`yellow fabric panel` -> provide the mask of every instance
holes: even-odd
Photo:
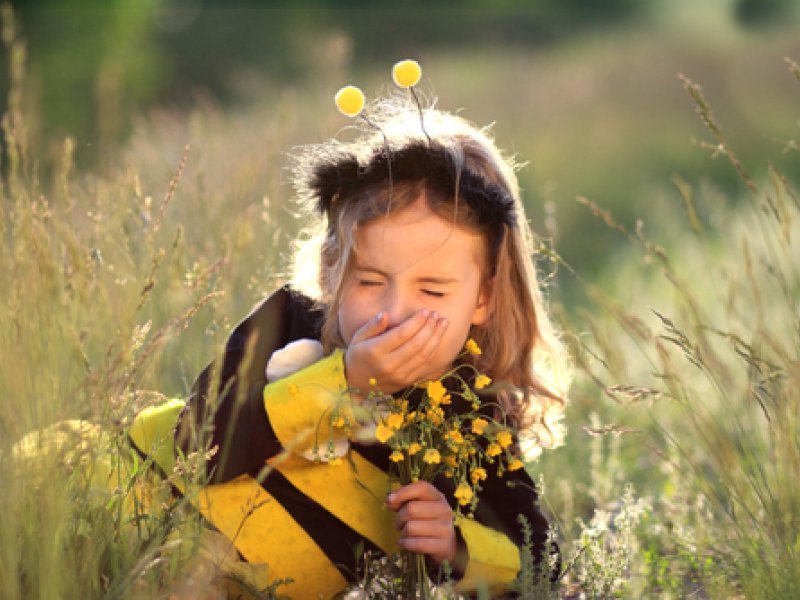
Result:
[[[272,428],[283,447],[298,453],[313,449],[316,442],[322,449],[334,436],[344,439],[342,432],[334,432],[330,426],[330,412],[339,401],[347,403],[346,391],[347,387],[344,371],[343,352],[338,348],[330,355],[309,366],[265,386],[263,393],[264,403]]]
[[[184,400],[172,399],[160,405],[148,408],[139,413],[128,431],[129,436],[140,450],[146,455],[152,457],[158,466],[168,475],[172,472],[175,463],[174,450],[174,430],[179,415],[185,404]]]
[[[289,453],[274,458],[268,462],[305,495],[313,499],[341,521],[388,553],[397,552],[398,533],[394,526],[394,513],[385,506],[385,498],[389,491],[389,476],[352,449],[340,464],[315,463]]]
[[[513,581],[521,567],[519,551],[516,545],[504,534],[460,515],[455,515],[455,522],[460,530],[468,551],[468,561],[464,576],[456,587],[457,591],[477,590],[487,586],[492,590],[506,586]]]
[[[204,488],[196,499],[196,504],[203,515],[227,537],[233,541],[236,548],[245,559],[254,564],[267,563],[269,581],[290,577],[294,580],[291,584],[279,586],[279,593],[298,599],[323,597],[328,598],[345,588],[347,582],[316,544],[283,507],[276,501],[250,476],[244,475],[229,482]],[[264,586],[269,582],[257,582]]]
[[[251,477],[244,475],[232,481],[204,488],[191,500],[205,518],[234,543],[238,552],[253,565],[268,564],[267,580],[250,582],[263,588],[273,580],[291,577],[295,582],[278,588],[281,593],[299,599],[323,597],[327,598],[345,588],[346,581],[316,544],[283,507],[276,501]],[[161,405],[144,410],[137,417],[129,430],[129,436],[142,452],[152,457],[168,476],[174,467],[174,427],[184,403],[180,400],[172,400]],[[177,477],[173,483],[183,492],[185,486]],[[269,543],[263,543],[268,535]]]

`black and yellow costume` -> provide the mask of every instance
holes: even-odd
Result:
[[[232,541],[243,558],[252,563],[267,563],[271,580],[290,577],[294,582],[279,589],[294,598],[330,597],[357,579],[363,557],[356,552],[390,553],[398,550],[393,514],[382,502],[388,492],[389,447],[352,442],[347,456],[341,465],[310,461],[299,454],[310,446],[310,432],[325,424],[323,416],[346,389],[342,351],[337,351],[309,366],[270,384],[266,381],[265,366],[273,352],[300,338],[319,339],[322,315],[307,298],[284,287],[263,302],[235,328],[227,342],[219,373],[210,365],[200,375],[186,404],[176,401],[142,412],[128,433],[135,446],[169,474],[178,448],[187,454],[203,444],[218,449],[207,465],[211,481],[195,502],[205,518]],[[534,484],[523,469],[500,476],[492,469],[483,484],[474,520],[455,515],[459,543],[468,560],[456,589],[501,588],[512,581],[520,569],[519,547],[524,543],[518,515],[523,515],[531,526],[534,556],[544,556],[547,522],[538,509]],[[433,482],[452,503],[453,481],[443,477]],[[213,415],[213,427],[209,432],[202,429],[209,413]],[[216,398],[214,407],[207,406],[210,398]]]

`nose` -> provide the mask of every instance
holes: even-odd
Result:
[[[387,312],[390,328],[395,327],[399,325],[415,313],[419,309],[423,306],[417,306],[411,294],[405,292],[396,285],[388,285],[384,297],[384,310]]]

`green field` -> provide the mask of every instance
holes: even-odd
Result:
[[[538,265],[547,279],[550,307],[575,362],[566,444],[530,464],[568,568],[556,596],[579,598],[791,598],[800,590],[800,233],[799,147],[800,45],[792,28],[755,31],[737,27],[709,2],[708,9],[651,16],[646,25],[618,24],[547,45],[422,49],[423,92],[480,124],[493,122],[497,143],[528,163],[519,174],[533,227],[544,238]],[[354,62],[336,32],[319,36],[313,74],[301,83],[239,73],[233,79],[246,93],[234,104],[201,93],[190,106],[147,105],[122,118],[125,105],[109,70],[97,72],[96,136],[88,139],[50,128],[44,100],[49,82],[28,71],[22,34],[13,32],[6,11],[3,37],[9,84],[0,185],[0,413],[0,595],[7,598],[194,597],[217,573],[197,541],[198,521],[181,503],[165,500],[131,522],[125,499],[143,475],[127,472],[113,489],[97,488],[78,466],[113,463],[123,430],[138,411],[169,397],[185,396],[196,374],[215,353],[236,321],[287,277],[292,239],[299,229],[285,167],[290,148],[348,132],[331,101],[336,88],[356,82],[370,95],[388,92],[392,59]],[[107,432],[99,444],[81,448],[67,432],[59,444],[34,444],[36,459],[15,459],[11,447],[27,434],[66,419],[91,420]]]

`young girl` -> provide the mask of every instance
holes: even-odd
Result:
[[[299,247],[294,282],[271,295],[233,330],[221,359],[202,371],[185,406],[175,402],[143,413],[130,432],[135,445],[168,471],[174,460],[169,437],[177,417],[174,442],[179,453],[213,449],[207,466],[210,483],[196,503],[207,519],[231,540],[245,561],[268,564],[270,579],[292,578],[280,591],[295,598],[330,597],[360,577],[365,553],[377,555],[402,549],[426,555],[430,569],[448,562],[459,590],[504,589],[518,574],[524,537],[520,516],[528,523],[535,560],[547,564],[554,549],[546,548],[547,522],[538,508],[535,487],[525,470],[486,473],[473,520],[454,513],[453,481],[442,476],[431,483],[419,481],[388,493],[389,448],[353,432],[348,439],[329,429],[325,417],[344,393],[358,406],[370,388],[393,394],[408,393],[411,404],[419,401],[419,382],[436,379],[467,364],[464,377],[473,382],[475,371],[488,374],[495,383],[482,396],[484,413],[510,424],[521,434],[514,447],[519,454],[527,436],[546,446],[548,407],[562,401],[552,373],[562,356],[543,307],[531,259],[530,236],[513,170],[486,134],[459,117],[428,108],[422,115],[410,104],[392,99],[370,108],[369,125],[352,143],[334,141],[302,149],[295,158],[296,188],[317,233]],[[321,460],[313,453],[314,440],[334,438],[331,453]],[[455,377],[444,377],[444,386],[455,386]],[[474,351],[462,352],[471,337]]]

